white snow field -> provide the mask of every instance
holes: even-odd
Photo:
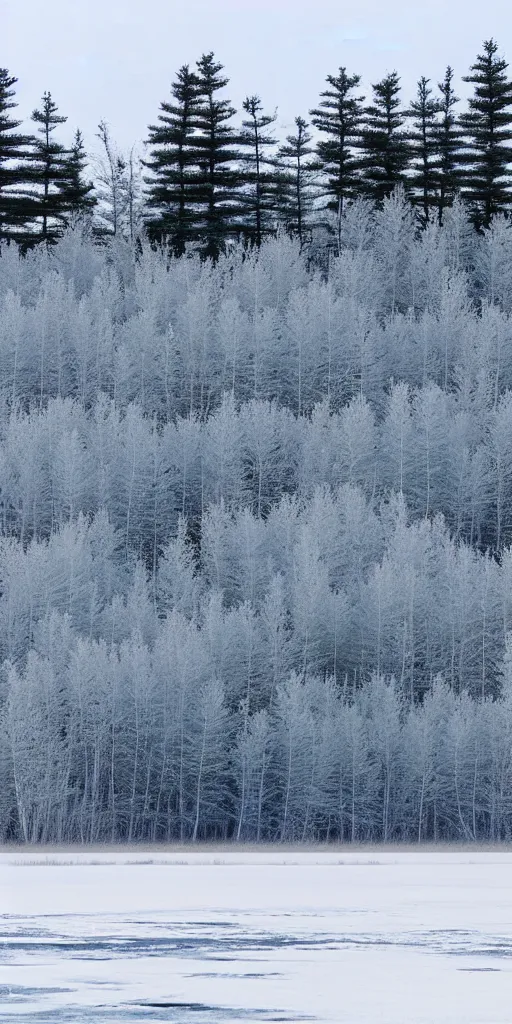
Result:
[[[30,852],[12,850],[0,854],[0,1024],[82,1022],[166,1021],[181,1024],[222,1024],[235,1021],[304,1021],[377,1024],[509,1024],[512,1020],[512,853],[500,851],[396,851],[268,852],[226,851],[45,853],[35,849]]]

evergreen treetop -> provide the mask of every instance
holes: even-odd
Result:
[[[406,185],[405,172],[409,161],[410,151],[404,126],[405,114],[401,107],[400,92],[400,80],[398,74],[394,71],[372,86],[374,102],[366,108],[366,126],[363,136],[365,176],[365,190],[369,196],[379,203],[399,185]]]
[[[147,224],[150,236],[160,238],[166,235],[176,255],[184,253],[187,241],[194,237],[197,217],[195,205],[197,183],[196,152],[193,142],[198,96],[198,78],[188,65],[183,65],[179,70],[171,87],[172,100],[161,102],[158,124],[149,126],[150,158],[143,163],[152,173],[144,179],[148,187],[146,198],[148,209]]]
[[[276,123],[277,113],[265,114],[259,96],[247,96],[243,103],[243,110],[247,116],[242,120],[240,142],[242,147],[241,168],[241,185],[240,200],[242,208],[242,223],[244,232],[256,245],[260,245],[265,234],[274,229],[276,217],[276,188],[277,182],[276,161],[271,151],[275,146],[275,137],[269,129]]]
[[[288,231],[297,234],[302,246],[305,239],[305,233],[309,223],[309,219],[317,193],[317,181],[322,165],[316,156],[308,124],[301,116],[295,118],[296,132],[287,136],[285,144],[279,148],[278,158],[280,162],[280,212]]]
[[[437,154],[435,162],[435,171],[438,184],[438,211],[439,223],[442,224],[445,210],[452,204],[455,195],[460,186],[461,179],[460,175],[461,155],[464,144],[464,136],[454,109],[459,100],[453,89],[453,69],[448,65],[443,81],[437,84],[440,93],[439,104],[439,116],[435,128]]]
[[[465,159],[464,193],[474,210],[475,221],[478,226],[488,226],[493,215],[508,208],[512,198],[511,190],[512,182],[507,166],[512,162],[512,82],[507,76],[508,63],[498,55],[498,44],[491,38],[483,43],[483,51],[472,66],[470,74],[462,80],[474,86],[474,94],[469,100],[469,109],[459,119],[465,135],[467,148]]]
[[[38,134],[34,141],[33,167],[31,177],[36,189],[34,196],[34,214],[40,223],[40,233],[43,240],[54,241],[66,219],[66,206],[64,198],[64,189],[66,184],[69,164],[69,151],[52,137],[57,126],[66,123],[67,117],[58,114],[58,108],[53,100],[50,92],[43,93],[41,109],[35,109],[32,114],[32,119],[38,127]]]
[[[85,215],[93,210],[97,202],[94,192],[94,183],[86,180],[85,173],[87,165],[87,157],[81,131],[77,128],[72,145],[65,161],[63,171],[63,177],[59,185],[60,192],[63,203],[63,207],[67,222]]]
[[[424,226],[429,222],[432,208],[437,202],[437,191],[438,181],[436,175],[437,135],[437,124],[436,119],[439,109],[439,102],[433,98],[428,79],[423,76],[418,82],[417,95],[410,105],[407,116],[413,122],[408,133],[408,141],[411,148],[410,159],[410,173],[409,184],[412,200],[420,209],[420,219]]]
[[[312,123],[321,134],[327,136],[318,142],[317,151],[327,179],[328,207],[341,216],[346,201],[355,198],[361,187],[361,157],[360,152],[363,116],[364,95],[352,95],[359,86],[361,80],[359,75],[348,75],[345,67],[340,67],[337,76],[329,75],[326,80],[329,87],[322,92],[319,107],[310,112]]]
[[[240,210],[237,195],[240,179],[239,167],[241,154],[238,145],[240,140],[231,123],[236,112],[228,99],[219,97],[218,93],[225,88],[229,80],[223,73],[223,65],[215,61],[214,53],[203,54],[197,63],[198,75],[198,104],[194,116],[194,161],[198,167],[195,201],[199,209],[202,222],[199,226],[199,233],[202,237],[201,248],[203,256],[216,259],[222,250],[227,237],[234,232],[236,220]]]
[[[14,90],[17,80],[6,68],[0,68],[0,239],[19,235],[27,229],[32,213],[31,199],[26,193],[26,185],[31,173],[29,161],[30,149],[34,142],[33,138],[18,131],[22,121],[12,117],[11,112],[17,105],[13,98],[15,94]]]

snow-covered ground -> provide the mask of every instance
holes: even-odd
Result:
[[[47,853],[11,851],[0,854],[0,1024],[80,1022],[168,1021],[178,1024],[222,1024],[234,1021],[304,1021],[377,1024],[507,1024],[512,1020],[512,853],[504,852],[248,852],[200,851],[192,853]]]

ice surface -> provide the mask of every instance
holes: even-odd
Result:
[[[0,1024],[80,1022],[167,1021],[182,1024],[222,1024],[233,1021],[304,1021],[376,1024],[510,1024],[512,969],[512,854],[505,852],[274,852],[120,853],[47,854],[10,851],[0,855]]]

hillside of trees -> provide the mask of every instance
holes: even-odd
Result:
[[[339,253],[318,267],[298,240],[282,234],[248,250],[243,241],[213,262],[198,254],[179,256],[142,238],[132,246],[121,236],[99,245],[85,228],[70,229],[52,246],[4,247],[0,259],[0,658],[0,839],[36,842],[232,839],[249,840],[342,840],[508,839],[512,827],[512,228],[501,214],[477,234],[461,201],[419,231],[413,209],[399,189],[376,208],[365,198],[347,204],[339,222]]]
[[[239,113],[230,105],[227,75],[213,53],[203,54],[194,67],[182,66],[144,141],[143,152],[120,153],[104,120],[98,125],[97,142],[100,151],[91,165],[79,129],[70,148],[57,141],[66,119],[49,92],[44,93],[26,128],[16,114],[15,76],[0,68],[0,241],[14,239],[26,250],[38,243],[53,244],[76,219],[88,219],[97,238],[123,236],[132,242],[143,234],[170,247],[176,256],[193,250],[214,261],[234,243],[257,247],[280,231],[323,250],[339,247],[341,220],[346,204],[360,197],[378,205],[400,186],[414,209],[417,227],[424,228],[434,220],[441,225],[456,196],[462,196],[477,231],[490,227],[492,217],[509,211],[512,198],[512,84],[496,41],[490,38],[463,79],[469,97],[463,106],[458,98],[453,68],[448,67],[440,83],[421,76],[414,97],[404,104],[399,76],[395,70],[363,92],[360,76],[342,67],[327,76],[324,90],[307,116],[297,115],[291,134],[281,140],[276,137],[277,112],[265,111],[257,94],[247,95]]]
[[[92,181],[80,131],[70,151],[54,139],[64,120],[48,92],[33,115],[34,135],[25,134],[13,113],[15,78],[0,70],[0,842],[510,840],[512,836],[512,220],[512,84],[492,39],[467,76],[475,92],[461,113],[449,68],[437,94],[423,77],[409,109],[401,107],[397,74],[374,85],[372,105],[362,96],[359,78],[340,68],[309,115],[281,145],[257,96],[248,96],[237,128],[222,68],[210,53],[180,72],[150,134],[143,161],[118,153],[105,121],[98,127],[103,156]]]

